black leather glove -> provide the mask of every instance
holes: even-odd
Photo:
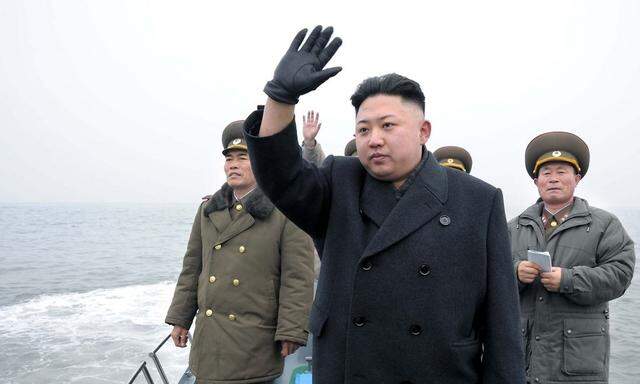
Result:
[[[306,29],[299,31],[293,40],[290,47],[279,63],[274,73],[274,78],[265,85],[264,92],[272,99],[279,102],[289,104],[296,104],[300,96],[313,90],[330,78],[340,72],[343,68],[337,67],[322,70],[343,42],[339,37],[334,38],[327,46],[334,29],[330,26],[323,30],[321,26],[316,26],[310,34],[304,45],[299,48],[307,33]]]

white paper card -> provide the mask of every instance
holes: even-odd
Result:
[[[528,250],[528,261],[532,262],[540,266],[543,272],[550,272],[552,267],[550,254],[546,251],[542,252],[530,250]]]

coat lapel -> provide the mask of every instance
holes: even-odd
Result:
[[[220,235],[216,243],[223,243],[250,228],[255,222],[254,218],[248,213],[245,211],[236,218],[236,219],[231,222]]]
[[[360,208],[363,214],[370,218],[375,223],[378,228],[381,227],[385,219],[396,204],[395,189],[388,182],[384,182],[367,175],[365,178],[360,197]]]
[[[223,233],[227,228],[231,222],[231,217],[228,209],[221,209],[213,212],[208,215],[210,219],[216,228],[218,233]]]
[[[365,250],[361,258],[366,258],[380,252],[401,240],[431,220],[442,211],[448,195],[448,188],[446,171],[435,160],[431,152],[426,152],[424,156],[429,156],[413,183],[391,211],[382,224]],[[380,215],[375,209],[371,209],[372,215]]]

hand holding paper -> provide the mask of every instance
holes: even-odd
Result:
[[[540,267],[541,272],[551,272],[552,270],[551,257],[549,253],[545,251],[543,252],[528,250],[527,256],[529,261],[536,264]]]

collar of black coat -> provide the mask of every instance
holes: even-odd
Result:
[[[425,149],[423,149],[423,156],[420,162],[407,178],[400,189],[396,189],[391,182],[379,180],[368,174],[365,178],[360,197],[361,208],[365,214],[375,222],[378,227],[380,227],[397,202],[401,200],[414,185],[417,184],[416,188],[428,193],[442,204],[446,203],[447,195],[447,184],[445,171],[439,167],[433,155]]]
[[[589,210],[589,206],[587,200],[583,199],[579,197],[574,197],[574,201],[572,210],[570,214],[567,218],[567,220],[574,217],[581,217],[590,215]],[[536,203],[526,209],[519,217],[525,219],[536,220],[540,219],[540,215],[544,206],[544,203],[540,197],[536,202]]]
[[[249,214],[258,219],[264,219],[268,217],[274,209],[274,205],[257,186],[249,195],[242,199],[242,203]],[[203,207],[205,216],[206,214],[207,216],[213,212],[229,208],[234,200],[233,194],[233,190],[226,182],[211,198]]]
[[[447,168],[440,166],[430,152],[425,151],[427,158],[414,180],[400,200],[388,211],[381,211],[375,196],[377,189],[384,187],[384,183],[368,175],[365,179],[360,199],[361,211],[375,222],[379,228],[362,255],[362,259],[371,256],[385,249],[401,240],[436,217],[442,212],[448,197],[448,189]],[[386,182],[387,190],[394,190],[392,183]],[[454,170],[448,170],[452,172],[459,172]]]

